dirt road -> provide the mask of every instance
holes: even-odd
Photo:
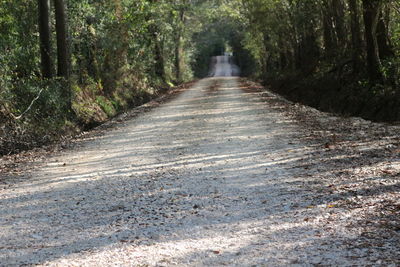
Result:
[[[180,265],[229,266],[332,265],[395,264],[399,259],[398,236],[376,238],[372,241],[364,236],[361,226],[348,227],[359,215],[356,210],[341,205],[342,201],[352,200],[353,196],[342,195],[332,187],[348,183],[353,169],[347,167],[348,161],[341,161],[345,156],[330,153],[319,141],[306,140],[305,131],[285,110],[293,105],[269,93],[242,89],[236,77],[216,77],[202,80],[173,100],[134,119],[123,122],[103,135],[74,149],[48,159],[27,179],[3,188],[0,195],[0,265],[91,266],[163,266]],[[396,177],[387,176],[378,182],[393,186],[399,185]],[[398,186],[390,191],[392,199],[398,198]],[[389,167],[398,171],[399,162],[397,157]],[[369,178],[370,174],[362,173],[362,177]]]

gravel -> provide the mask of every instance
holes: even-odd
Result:
[[[27,179],[16,179],[16,183],[0,189],[0,266],[36,265],[43,266],[214,266],[224,265],[235,266],[385,265],[394,267],[400,262],[399,231],[393,228],[374,225],[377,205],[396,207],[399,198],[398,175],[400,168],[399,159],[393,137],[362,142],[356,133],[349,133],[338,141],[334,135],[334,129],[344,129],[351,119],[344,120],[301,106],[290,103],[267,91],[247,90],[234,76],[203,79],[176,98],[161,106],[132,119],[121,122],[93,140],[82,141],[81,145],[45,159]],[[366,165],[365,158],[355,158],[354,153],[373,153],[378,147],[390,145],[391,161],[383,161],[381,153]],[[363,130],[373,127],[381,129],[382,125],[353,119],[352,123]],[[367,194],[377,181],[387,189],[378,194]],[[329,124],[333,129],[322,128]]]

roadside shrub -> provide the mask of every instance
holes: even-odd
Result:
[[[97,96],[96,98],[96,102],[102,109],[107,115],[108,117],[112,117],[116,115],[116,111],[111,101],[106,98],[103,96]]]

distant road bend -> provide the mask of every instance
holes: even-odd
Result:
[[[254,92],[241,90],[237,76],[240,69],[226,56],[215,57],[211,78],[203,79],[171,101],[128,121],[123,122],[94,140],[85,141],[83,145],[52,157],[40,165],[30,178],[3,189],[0,196],[0,265],[91,266],[168,266],[172,265],[213,266],[225,265],[236,266],[319,265],[363,265],[373,253],[365,256],[362,250],[351,251],[351,258],[346,246],[351,239],[345,229],[328,223],[326,208],[313,203],[314,185],[319,183],[318,170],[306,167],[313,176],[307,175],[298,165],[307,166],[312,148],[301,139],[299,128],[279,109],[272,107],[272,102],[279,102],[277,97],[267,92]]]

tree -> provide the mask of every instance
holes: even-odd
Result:
[[[368,72],[370,80],[374,82],[382,80],[382,74],[380,70],[381,65],[379,55],[379,49],[378,45],[376,31],[377,33],[377,27],[381,6],[382,4],[380,0],[363,0],[363,12],[365,31],[365,38],[367,50],[367,60]]]
[[[185,6],[181,5],[178,6],[178,7],[176,19],[175,38],[175,59],[174,63],[175,67],[175,78],[177,82],[181,81],[181,72],[182,50],[182,37],[184,29],[185,17]]]
[[[361,30],[359,16],[360,12],[359,9],[359,5],[357,0],[349,0],[349,6],[351,21],[351,37],[353,68],[353,72],[356,73],[360,70],[362,62],[361,63],[362,57],[362,43]]]
[[[163,48],[163,40],[161,37],[161,33],[159,27],[159,26],[156,22],[156,17],[155,19],[156,14],[151,14],[148,19],[149,19],[149,27],[148,27],[152,42],[153,47],[154,63],[154,72],[156,76],[161,78],[164,82],[166,80],[165,73],[165,64]],[[160,4],[159,0],[150,0],[150,2],[153,6],[154,9],[156,9],[156,6]]]
[[[67,80],[69,79],[69,65],[70,63],[68,47],[67,30],[66,16],[64,0],[54,0],[55,9],[56,25],[57,44],[58,72],[58,76],[63,77]]]
[[[388,24],[390,20],[390,11],[391,10],[386,7],[382,8],[379,14],[376,31],[377,39],[377,43],[379,51],[379,55],[382,60],[395,56],[390,43],[390,39],[388,29]]]
[[[40,41],[41,63],[42,74],[43,78],[48,78],[46,79],[52,78],[53,74],[53,64],[51,56],[51,38],[50,15],[50,0],[38,0],[39,28]]]

